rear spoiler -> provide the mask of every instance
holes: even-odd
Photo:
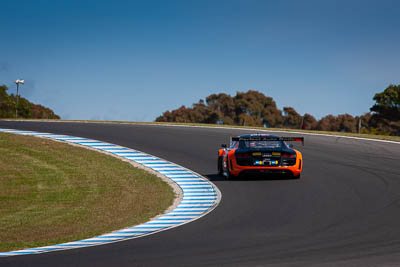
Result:
[[[275,137],[261,136],[259,137],[255,136],[253,137],[232,137],[232,141],[291,141],[302,142],[302,145],[304,145],[304,137]]]

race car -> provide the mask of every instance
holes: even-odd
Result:
[[[304,146],[304,137],[281,137],[277,135],[261,134],[249,134],[231,138],[231,144],[228,148],[224,143],[218,151],[218,173],[225,176],[228,180],[238,176],[244,177],[266,175],[285,175],[299,180],[302,170],[303,164],[303,160],[301,152],[293,148],[293,144],[288,144],[285,142],[294,141],[300,141]]]

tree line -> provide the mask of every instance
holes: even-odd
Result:
[[[375,103],[370,109],[370,111],[360,116],[353,116],[349,114],[332,115],[328,115],[318,120],[312,115],[307,113],[302,116],[292,107],[283,107],[283,111],[278,109],[275,102],[272,97],[266,96],[262,93],[254,90],[250,90],[246,92],[238,92],[234,97],[223,93],[210,95],[189,107],[183,106],[177,109],[165,112],[160,116],[156,118],[156,122],[200,123],[253,126],[272,128],[285,128],[328,131],[350,132],[354,133],[359,132],[364,133],[390,135],[400,135],[400,85],[389,85],[384,91],[376,94],[373,99]]]
[[[25,98],[18,96],[18,118],[35,119],[60,119],[60,116],[56,115],[51,109],[37,104],[32,103]],[[13,93],[9,95],[7,91],[8,87],[4,85],[0,85],[0,118],[15,118],[16,104],[16,97]]]

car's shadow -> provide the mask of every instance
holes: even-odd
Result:
[[[224,176],[216,174],[208,174],[203,176],[207,178],[211,181],[224,181],[228,182],[235,181],[267,181],[286,180],[292,180],[294,179],[290,176],[286,175],[275,175],[277,174],[271,175],[251,176],[242,176],[236,177],[233,179],[227,180]]]

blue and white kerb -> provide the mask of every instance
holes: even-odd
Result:
[[[200,175],[181,166],[145,153],[132,149],[108,143],[84,138],[46,133],[8,129],[0,129],[0,132],[36,136],[63,141],[70,143],[82,145],[102,151],[108,152],[147,167],[161,174],[176,183],[183,190],[183,199],[174,210],[151,221],[135,226],[87,239],[60,244],[42,247],[5,252],[0,252],[0,256],[9,256],[25,254],[34,254],[53,251],[84,247],[105,244],[139,237],[165,230],[184,224],[197,219],[208,213],[216,207],[220,201],[221,195],[217,187],[208,180]]]

